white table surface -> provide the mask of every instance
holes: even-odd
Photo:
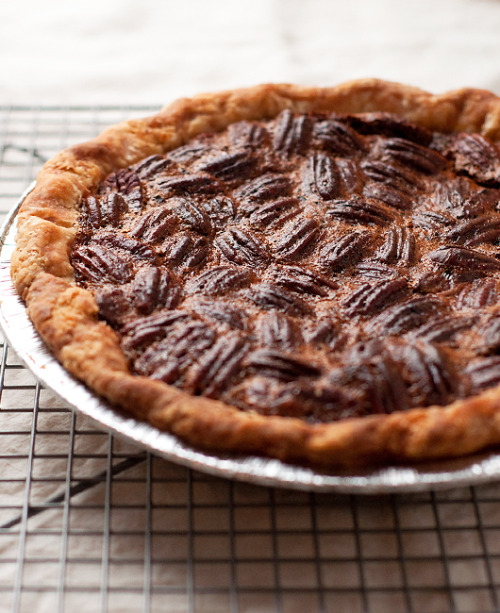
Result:
[[[376,77],[408,83],[436,92],[458,88],[464,85],[492,89],[500,94],[500,2],[496,0],[293,0],[90,0],[76,3],[66,0],[15,0],[2,2],[0,10],[0,104],[114,104],[165,103],[177,97],[207,91],[272,81],[325,85],[361,77]]]

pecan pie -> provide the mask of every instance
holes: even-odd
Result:
[[[468,89],[436,96],[402,85],[366,80],[323,89],[268,85],[181,100],[152,117],[117,125],[90,142],[64,151],[46,164],[20,212],[17,245],[11,276],[41,337],[67,369],[112,403],[200,448],[253,454],[326,466],[413,461],[467,454],[500,443],[500,132],[500,99],[488,92]]]

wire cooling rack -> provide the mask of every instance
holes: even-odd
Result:
[[[500,492],[497,484],[426,493],[372,497],[345,496],[274,489],[223,480],[171,464],[98,429],[89,418],[72,412],[56,395],[41,386],[0,337],[0,612],[225,613],[376,613],[381,612],[436,613],[491,613],[500,611]],[[34,178],[43,161],[68,144],[85,140],[109,125],[128,117],[148,114],[157,108],[0,107],[0,212],[4,217]]]

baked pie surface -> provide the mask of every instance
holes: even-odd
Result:
[[[114,403],[202,448],[263,454],[287,460],[329,465],[416,460],[465,454],[499,442],[497,385],[500,381],[500,320],[499,307],[500,169],[497,136],[498,98],[488,93],[469,89],[436,97],[408,87],[376,81],[362,81],[324,90],[272,85],[181,101],[152,118],[119,125],[89,143],[68,149],[46,165],[19,215],[18,249],[13,260],[13,278],[41,335],[66,368]]]

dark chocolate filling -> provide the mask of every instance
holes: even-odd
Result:
[[[271,122],[238,122],[220,134],[204,134],[163,157],[154,156],[109,176],[81,206],[81,227],[70,258],[79,284],[95,293],[102,317],[117,330],[134,373],[158,379],[194,394],[219,399],[247,410],[326,422],[344,418],[451,402],[500,384],[500,167],[498,148],[478,134],[434,134],[390,114],[366,114],[354,116],[293,114],[286,110]]]

